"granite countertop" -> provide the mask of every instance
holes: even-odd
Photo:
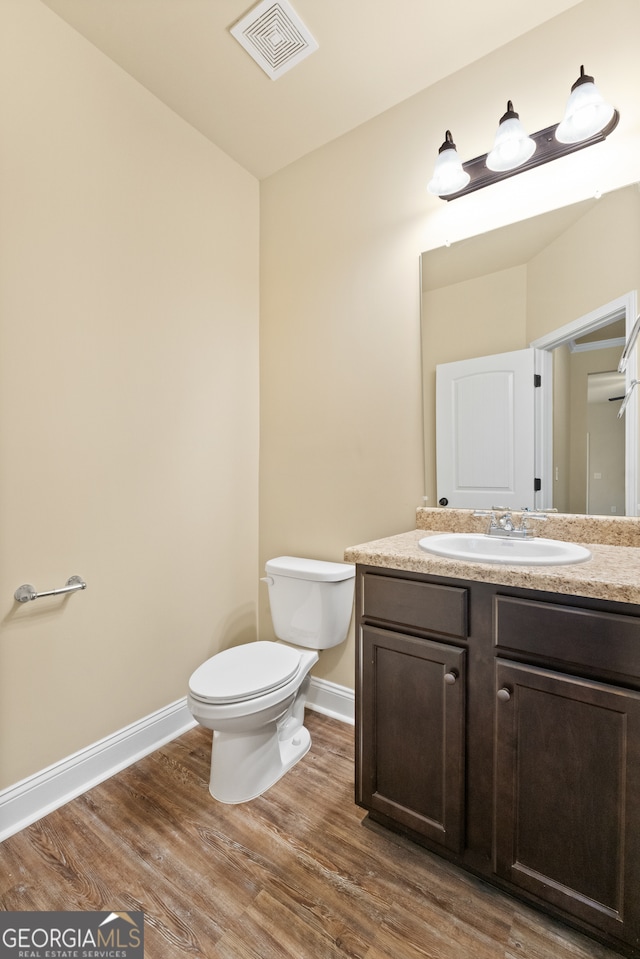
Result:
[[[417,513],[417,529],[348,548],[345,552],[345,560],[350,562],[435,575],[614,601],[640,604],[640,520],[617,517],[613,520],[573,516],[551,517],[539,530],[538,535],[553,539],[584,543],[593,554],[590,560],[581,564],[558,566],[515,566],[463,561],[436,556],[418,547],[419,540],[428,535],[443,531],[460,532],[485,532],[486,521],[472,516],[471,511],[444,509],[433,510],[419,509]]]

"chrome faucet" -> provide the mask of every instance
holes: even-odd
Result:
[[[543,520],[547,519],[546,514],[533,512],[525,509],[522,512],[521,525],[517,526],[514,521],[510,510],[505,511],[502,516],[498,519],[496,515],[496,510],[478,510],[473,513],[474,516],[489,516],[490,520],[486,535],[509,537],[520,539],[527,538],[533,538],[534,534],[527,522],[528,519]]]
[[[512,518],[511,514],[508,510],[499,520],[499,527],[507,533],[512,533],[516,528]]]

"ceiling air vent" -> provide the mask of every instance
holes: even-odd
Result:
[[[231,28],[231,33],[271,79],[276,79],[318,49],[318,44],[286,0],[262,0]]]

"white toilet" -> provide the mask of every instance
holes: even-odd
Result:
[[[353,605],[355,567],[347,564],[284,556],[268,561],[265,566],[272,619],[276,636],[287,643],[259,641],[228,649],[210,658],[193,673],[189,681],[188,707],[196,721],[213,732],[210,788],[211,796],[224,803],[241,803],[260,796],[305,755],[311,744],[310,735],[304,725],[304,710],[311,669],[318,660],[318,650],[338,645],[346,639]]]

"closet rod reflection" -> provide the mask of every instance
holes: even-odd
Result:
[[[31,584],[24,584],[16,589],[14,596],[15,600],[21,603],[25,603],[39,598],[64,594],[86,589],[86,584],[80,576],[74,575],[69,578],[63,588],[55,589],[41,592],[37,592]]]

